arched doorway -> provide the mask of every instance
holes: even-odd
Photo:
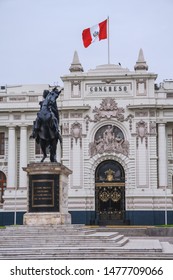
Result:
[[[116,161],[110,160],[106,160],[99,164],[100,165],[96,168],[95,177],[95,198],[96,220],[96,224],[102,225],[106,225],[123,224],[125,219],[125,175],[124,170],[121,164]]]
[[[1,171],[0,172],[0,203],[3,203],[3,199],[4,191],[6,187],[6,178],[5,174]]]

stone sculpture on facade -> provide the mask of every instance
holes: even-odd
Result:
[[[120,129],[118,127],[110,125],[101,127],[97,132],[95,136],[94,141],[89,144],[89,152],[91,157],[99,153],[100,154],[104,153],[105,152],[109,153],[113,152],[117,153],[121,153],[127,156],[128,156],[129,152],[129,143],[128,141],[124,139],[124,136]]]
[[[114,152],[117,153],[121,153],[125,155],[126,156],[128,156],[129,152],[129,142],[125,139],[123,134],[121,130],[116,126],[111,125],[108,125],[101,127],[97,132],[94,138],[94,142],[89,143],[89,153],[91,157],[92,157],[97,154],[101,154],[105,152],[110,153]],[[99,108],[95,107],[93,110],[94,115],[94,119],[91,119],[87,114],[86,118],[85,116],[87,127],[89,122],[98,122],[102,120],[103,119],[110,119],[115,118],[117,121],[122,122],[129,120],[131,127],[131,120],[133,116],[131,115],[130,115],[125,118],[124,115],[124,108],[120,107],[117,106],[117,102],[113,99],[115,98],[108,97],[104,99],[103,98]]]
[[[43,162],[47,156],[47,148],[49,148],[50,154],[50,161],[52,162],[56,162],[56,149],[58,141],[62,142],[62,141],[59,129],[59,115],[56,100],[61,92],[61,89],[60,91],[55,87],[51,92],[47,90],[44,90],[43,94],[44,100],[40,102],[40,110],[37,114],[37,118],[34,122],[32,135],[29,137],[34,138],[35,138],[37,143],[40,144],[40,145],[43,155],[41,162]]]
[[[99,108],[95,107],[93,111],[95,113],[94,118],[94,122],[100,121],[103,117],[104,118],[110,119],[111,117],[115,118],[120,121],[124,121],[124,117],[123,112],[124,114],[124,109],[120,107],[118,109],[117,104],[113,98],[108,98],[110,97],[103,99],[101,103]]]

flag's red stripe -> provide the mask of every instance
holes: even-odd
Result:
[[[107,37],[107,18],[106,20],[100,23],[99,24],[100,29],[99,36],[99,40],[106,39]]]
[[[83,43],[85,48],[87,48],[91,43],[92,42],[92,38],[90,32],[90,28],[86,28],[88,29],[83,30],[82,35]]]

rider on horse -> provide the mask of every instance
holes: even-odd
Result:
[[[40,105],[40,111],[37,113],[37,117],[35,121],[34,121],[32,134],[31,134],[30,138],[35,138],[37,143],[40,144],[43,153],[43,157],[41,161],[42,163],[47,156],[47,148],[49,147],[50,154],[50,158],[51,162],[56,162],[56,148],[58,140],[62,143],[62,139],[59,130],[59,115],[56,100],[61,92],[61,89],[59,92],[57,88],[54,88],[51,92],[47,90],[44,90],[43,94],[44,100],[39,103]]]
[[[57,105],[56,100],[61,92],[56,88],[54,88],[51,92],[48,90],[44,90],[43,92],[43,96],[44,100],[39,103],[40,107],[40,111],[37,113],[37,117],[35,121],[34,122],[33,129],[32,133],[30,137],[32,138],[36,138],[36,142],[39,143],[39,132],[41,127],[41,123],[45,121],[50,117],[50,113],[53,121],[53,124],[56,136],[60,141],[61,143],[61,136],[59,130],[59,114]]]

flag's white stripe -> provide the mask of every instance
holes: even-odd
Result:
[[[92,43],[95,42],[99,41],[99,36],[100,28],[98,24],[96,25],[91,27],[90,30],[91,35],[92,39]]]

